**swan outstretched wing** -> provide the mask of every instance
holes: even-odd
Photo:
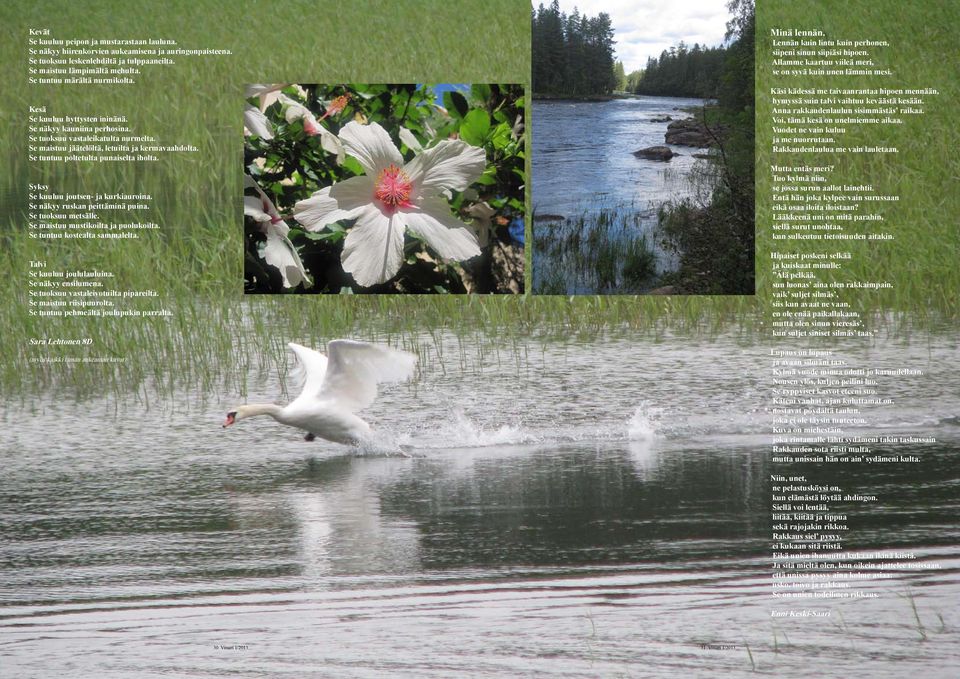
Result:
[[[319,393],[321,398],[334,400],[338,406],[351,412],[360,410],[370,405],[377,397],[377,383],[402,381],[413,374],[417,358],[412,354],[384,347],[348,340],[334,340],[328,343],[327,369]]]
[[[326,356],[314,350],[292,342],[287,344],[298,359],[298,366],[303,385],[301,390],[300,397],[308,397],[315,398],[319,396],[321,391],[328,364],[328,360]]]

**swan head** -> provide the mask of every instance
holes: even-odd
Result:
[[[231,410],[226,414],[226,418],[222,425],[223,429],[234,424],[240,420],[253,415],[260,414],[260,411],[254,407],[246,405],[241,405]]]
[[[237,420],[241,418],[238,407],[237,409],[229,411],[226,415],[226,418],[222,425],[223,428],[233,425]]]

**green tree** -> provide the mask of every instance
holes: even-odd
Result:
[[[576,10],[568,16],[560,11],[558,1],[554,0],[548,8],[541,3],[531,15],[533,44],[532,75],[534,93],[541,94],[567,96],[588,96],[608,94],[627,82],[621,64],[619,73],[615,70],[614,53],[614,33],[609,15],[602,13],[595,17],[587,17]]]
[[[614,76],[616,80],[616,89],[620,91],[626,91],[628,86],[627,77],[623,63],[618,60],[614,66]]]

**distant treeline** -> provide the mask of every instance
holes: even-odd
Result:
[[[635,89],[635,93],[645,95],[685,97],[715,98],[727,55],[727,50],[722,47],[702,47],[697,43],[691,48],[681,41],[678,45],[662,52],[659,59],[649,58]]]
[[[617,86],[617,77],[614,72],[614,35],[609,15],[604,12],[593,18],[580,15],[577,9],[569,16],[560,11],[557,0],[553,0],[548,8],[541,4],[532,14],[532,81],[534,94],[583,97],[608,94]]]

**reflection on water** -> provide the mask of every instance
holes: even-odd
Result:
[[[223,403],[201,403],[191,396],[164,412],[94,401],[66,404],[41,398],[31,410],[8,410],[0,450],[5,471],[0,509],[3,531],[0,665],[13,676],[336,676],[753,676],[754,670],[774,676],[956,676],[958,653],[958,482],[960,478],[957,349],[949,342],[873,347],[850,358],[869,364],[922,368],[932,376],[907,377],[887,386],[896,403],[870,414],[868,429],[926,432],[939,442],[897,452],[923,455],[924,465],[822,469],[823,482],[875,488],[883,503],[850,509],[851,547],[911,547],[942,568],[910,572],[867,586],[883,593],[879,599],[829,603],[830,619],[772,621],[769,572],[770,502],[770,449],[766,347],[737,344],[731,337],[699,342],[674,338],[660,344],[609,339],[524,346],[524,361],[492,363],[469,372],[428,364],[417,383],[389,388],[370,411],[370,421],[421,454],[411,459],[351,456],[333,444],[304,442],[296,432],[269,421],[220,430]],[[249,400],[270,400],[280,391],[275,374],[263,379]]]

